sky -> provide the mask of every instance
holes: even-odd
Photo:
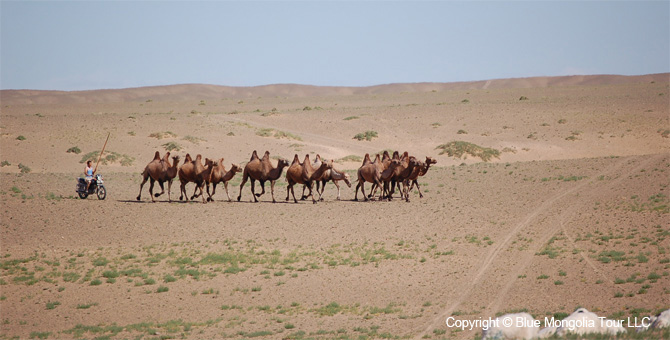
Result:
[[[207,1],[0,1],[0,89],[85,90],[193,83],[235,86],[251,86],[286,83],[328,86],[367,86],[392,83],[449,82],[542,76],[593,74],[635,75],[670,72],[670,1],[364,1],[263,2]]]

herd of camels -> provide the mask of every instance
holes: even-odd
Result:
[[[272,200],[275,204],[274,191],[274,182],[281,177],[284,168],[288,167],[285,177],[288,183],[286,201],[293,195],[293,201],[297,203],[294,190],[295,184],[303,184],[302,200],[311,197],[314,204],[321,199],[327,182],[332,180],[338,190],[337,200],[340,200],[340,190],[339,181],[343,181],[351,188],[350,176],[333,168],[333,160],[322,160],[318,154],[312,162],[308,153],[302,163],[296,153],[291,164],[285,159],[280,158],[276,167],[271,163],[269,150],[260,158],[254,149],[249,162],[242,168],[236,164],[232,164],[230,169],[226,170],[222,159],[216,160],[206,158],[203,166],[201,154],[194,159],[187,153],[183,164],[179,168],[180,156],[173,156],[170,164],[170,152],[166,152],[163,158],[157,150],[154,158],[145,168],[142,174],[143,178],[137,200],[141,200],[142,187],[150,179],[149,191],[152,201],[166,192],[163,183],[168,183],[168,199],[171,203],[171,186],[174,179],[178,176],[180,183],[180,200],[189,199],[186,190],[186,184],[192,182],[196,185],[191,201],[200,196],[203,202],[212,201],[218,183],[223,183],[229,202],[228,183],[238,172],[244,172],[237,201],[241,201],[242,189],[247,181],[251,180],[251,192],[255,202],[265,193],[264,183],[270,180]],[[358,200],[357,195],[360,188],[365,201],[375,196],[376,190],[380,189],[379,200],[391,200],[397,186],[401,197],[409,203],[409,194],[415,185],[423,198],[417,178],[426,174],[430,166],[438,162],[428,156],[423,162],[405,152],[401,155],[397,150],[391,157],[385,150],[382,156],[376,154],[374,162],[367,153],[357,173],[357,183],[354,201]],[[367,182],[372,183],[371,193],[366,197],[364,185]],[[255,193],[255,180],[260,182],[262,193]],[[162,192],[153,194],[154,182],[159,184]],[[208,197],[205,201],[204,189],[206,185]],[[319,199],[313,194],[314,183]],[[309,189],[309,193],[305,196],[305,189]],[[212,183],[212,193],[208,188]]]

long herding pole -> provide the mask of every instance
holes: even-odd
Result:
[[[108,135],[98,159],[96,166],[94,170],[94,174],[96,172],[101,159],[102,155],[103,154],[107,143],[110,135],[112,133],[108,133]]]

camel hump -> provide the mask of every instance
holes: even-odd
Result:
[[[395,159],[400,158],[400,156],[398,151],[394,151],[393,153],[393,157],[391,157]]]
[[[373,163],[379,163],[380,161],[380,155],[378,154],[376,154],[375,159]]]
[[[261,159],[264,161],[269,161],[270,159],[270,152],[268,151],[267,150],[264,154],[263,158]]]
[[[255,149],[252,153],[250,160],[251,161],[253,161],[255,159],[259,159],[258,155],[256,150]]]
[[[291,164],[292,165],[298,163],[299,163],[299,157],[296,153],[294,156],[294,158]]]
[[[191,158],[190,154],[187,153],[184,160],[184,163],[192,162],[192,156]]]
[[[158,150],[157,152],[156,150],[155,155],[153,160],[160,160],[161,158],[160,159],[160,154]]]
[[[310,159],[309,154],[306,154],[304,160],[304,164],[310,163]]]

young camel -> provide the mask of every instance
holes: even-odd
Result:
[[[283,169],[289,165],[287,160],[283,158],[279,159],[277,167],[274,168],[270,160],[270,155],[269,151],[266,151],[262,159],[259,159],[255,150],[254,150],[249,162],[246,165],[243,171],[243,179],[240,185],[240,191],[237,200],[240,201],[243,187],[247,180],[251,178],[251,191],[255,202],[258,202],[257,197],[259,197],[265,193],[264,183],[269,180],[271,184],[271,192],[273,203],[277,203],[274,197],[274,185],[276,180],[281,176]],[[263,191],[259,194],[255,194],[255,180],[259,181]]]
[[[319,182],[316,182],[317,186],[316,190],[319,195],[319,200],[323,200],[321,197],[325,189],[326,184],[329,180],[333,182],[337,188],[338,193],[337,196],[337,200],[340,200],[340,187],[338,183],[339,181],[343,180],[348,187],[351,188],[350,175],[344,172],[340,172],[334,168],[332,169],[325,171],[321,181],[321,188],[319,192]]]
[[[365,195],[364,186],[364,182],[369,182],[382,189],[382,182],[390,180],[391,177],[396,169],[402,163],[397,159],[392,159],[387,169],[382,171],[382,164],[379,155],[377,155],[374,162],[362,166],[358,171],[358,181],[354,201],[357,201],[358,190],[360,187],[365,201],[368,201],[368,197]],[[383,199],[383,191],[380,191],[379,201]]]
[[[155,202],[154,197],[158,197],[165,193],[163,183],[168,182],[168,198],[171,203],[171,187],[173,179],[176,177],[179,160],[180,156],[174,156],[172,166],[169,162],[169,158],[170,152],[167,152],[161,160],[158,150],[156,151],[154,159],[146,166],[142,174],[143,178],[137,200],[140,201],[142,189],[147,180],[150,179],[150,187],[149,189],[152,202]],[[154,181],[158,181],[161,191],[160,193],[153,194]]]
[[[209,175],[205,180],[207,191],[208,196],[207,201],[214,201],[212,197],[215,193],[217,184],[223,181],[223,183],[229,202],[232,201],[228,189],[228,182],[234,177],[237,172],[242,172],[242,168],[238,165],[233,163],[230,170],[226,171],[223,162],[225,158],[221,158],[218,162],[214,162],[212,166],[209,171]],[[210,182],[213,186],[212,193],[210,194],[209,186]]]
[[[191,196],[191,201],[201,195],[203,203],[207,203],[203,194],[204,182],[205,182],[204,175],[206,168],[201,164],[202,157],[199,153],[194,161],[188,153],[187,153],[184,163],[179,170],[179,178],[181,183],[180,188],[180,200],[184,199],[184,196],[188,201],[188,196],[185,188],[187,183],[194,182],[196,185],[193,196]],[[212,166],[212,161],[206,158],[206,164],[208,168]],[[200,194],[195,195],[198,189],[200,189]]]
[[[295,198],[294,187],[295,184],[302,184],[308,187],[310,191],[308,196],[312,196],[313,202],[315,204],[318,202],[313,194],[313,188],[314,182],[322,179],[323,175],[326,170],[332,169],[332,160],[323,162],[318,169],[315,169],[309,159],[309,154],[306,155],[304,161],[300,167],[299,163],[297,153],[294,157],[294,161],[287,171],[286,178],[288,182],[286,202],[289,198],[289,193],[293,193],[294,202],[297,203],[297,199]]]
[[[423,176],[425,175],[432,164],[436,164],[437,162],[436,160],[432,159],[432,157],[427,156],[425,162],[421,162],[421,165],[419,171],[416,171],[412,173],[412,174],[407,180],[412,182],[412,183],[408,191],[408,192],[412,190],[416,184],[416,186],[419,192],[420,198],[423,198],[423,196],[420,189],[420,185],[418,184],[417,179],[419,176]]]

